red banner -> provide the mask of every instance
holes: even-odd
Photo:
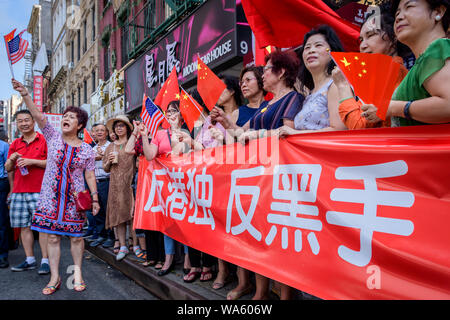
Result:
[[[450,171],[448,167],[450,156],[450,125],[403,127],[303,134],[282,139],[272,138],[251,141],[248,145],[234,144],[178,156],[160,157],[150,163],[142,158],[140,162],[134,228],[158,230],[187,245],[324,299],[450,299],[450,231]]]

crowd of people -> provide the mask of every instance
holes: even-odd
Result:
[[[305,35],[303,44],[298,50],[274,51],[265,57],[265,65],[244,67],[238,78],[227,75],[220,76],[226,86],[213,110],[209,112],[195,89],[192,95],[204,109],[193,130],[189,131],[180,112],[180,101],[172,101],[164,114],[171,128],[161,128],[152,140],[145,125],[138,119],[132,121],[123,114],[92,126],[93,146],[86,144],[78,136],[87,124],[87,115],[81,108],[69,107],[64,111],[60,132],[51,127],[37,108],[22,84],[13,79],[13,87],[21,94],[28,109],[17,112],[14,119],[22,136],[9,145],[0,141],[0,153],[3,160],[0,164],[0,207],[2,228],[0,235],[0,267],[7,267],[6,224],[21,230],[20,236],[26,258],[22,264],[12,267],[12,272],[38,268],[33,249],[33,230],[38,232],[42,256],[39,273],[51,275],[50,280],[43,290],[43,294],[53,294],[60,286],[59,265],[61,235],[71,238],[71,251],[76,269],[74,277],[74,290],[81,291],[86,289],[81,270],[85,239],[93,246],[113,247],[117,260],[122,260],[132,251],[143,266],[156,268],[160,277],[173,270],[176,242],[168,236],[156,231],[133,229],[134,200],[136,195],[137,168],[140,155],[150,161],[163,154],[184,153],[234,142],[245,143],[250,140],[271,136],[284,137],[288,135],[324,131],[445,123],[450,122],[450,61],[450,40],[446,37],[449,26],[449,0],[396,0],[389,7],[383,7],[380,15],[369,15],[362,26],[360,36],[360,52],[390,55],[400,66],[396,90],[389,106],[386,120],[378,119],[376,106],[362,103],[330,56],[330,51],[344,51],[339,37],[331,27],[325,25],[317,27]],[[184,252],[184,282],[212,281],[212,288],[218,290],[227,285],[232,269],[228,262],[181,244]],[[269,297],[270,279],[255,273],[255,281],[251,281],[251,271],[237,266],[238,285],[227,294],[227,299],[235,300],[254,291],[253,299],[265,299]],[[77,194],[88,189],[93,200],[92,211],[77,211]],[[275,283],[281,299],[291,299],[293,291],[287,284]],[[410,71],[403,61],[413,55],[415,62]],[[34,131],[35,121],[43,134]],[[9,211],[10,219],[6,219],[8,209],[7,198],[10,203]]]

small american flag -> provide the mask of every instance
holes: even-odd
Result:
[[[164,119],[164,115],[153,102],[148,97],[144,97],[144,101],[141,114],[141,118],[149,131],[150,135],[151,135],[152,139],[154,138],[158,129],[160,125]]]
[[[26,30],[21,31],[17,36],[14,36],[15,31],[16,29],[15,28],[12,32],[5,36],[4,37],[5,40],[8,57],[11,62],[11,64],[14,64],[23,58],[25,54],[28,47],[28,41],[24,39],[22,39],[22,35]]]

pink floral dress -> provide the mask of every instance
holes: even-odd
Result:
[[[47,141],[48,153],[47,164],[41,188],[40,197],[34,214],[32,218],[32,224],[31,229],[40,232],[77,237],[82,236],[85,217],[85,213],[77,212],[73,195],[74,192],[79,192],[85,190],[84,170],[95,171],[95,154],[92,148],[87,144],[83,142],[80,147],[73,147],[64,142],[60,133],[47,123],[42,130],[44,136]]]

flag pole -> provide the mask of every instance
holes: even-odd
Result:
[[[11,73],[13,79],[15,79],[15,78],[12,65],[11,60],[8,58],[9,65]]]

